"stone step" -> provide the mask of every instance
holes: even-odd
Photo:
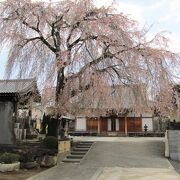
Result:
[[[76,147],[84,147],[82,146],[90,147],[93,145],[89,144],[91,145],[85,144],[77,144]]]
[[[94,141],[80,141],[80,143],[94,143]]]
[[[90,148],[92,146],[81,145],[77,145],[76,148]]]
[[[91,147],[92,145],[93,144],[88,144],[84,143],[86,144],[82,143],[79,143],[75,146],[78,147],[76,146],[80,147],[87,146],[87,147]]]
[[[81,159],[75,159],[69,158],[65,158],[65,160],[64,158],[62,162],[69,163],[80,163]]]
[[[71,154],[74,155],[85,155],[87,153],[84,151],[72,151]]]
[[[68,154],[66,158],[70,159],[68,158],[73,159],[81,159],[85,156],[83,155],[79,155],[70,154],[69,156]]]
[[[76,147],[74,148],[83,149],[88,149],[88,150],[92,147]]]
[[[72,150],[74,151],[88,151],[90,149],[88,148],[79,148],[77,147]]]
[[[86,141],[88,142],[84,141],[83,142],[79,142],[79,144],[93,144],[95,142],[90,142]]]
[[[82,145],[91,146],[93,144],[89,143],[79,143],[76,145]]]

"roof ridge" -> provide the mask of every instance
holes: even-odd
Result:
[[[27,91],[29,91],[29,89],[31,89],[36,86],[37,86],[36,83],[37,83],[35,78],[31,78],[27,79],[12,79],[0,80],[0,93],[4,93],[13,92],[23,93]]]
[[[10,82],[14,82],[27,81],[35,81],[37,79],[35,78],[30,78],[24,79],[26,78],[22,79],[0,79],[0,82],[7,82],[5,81]]]

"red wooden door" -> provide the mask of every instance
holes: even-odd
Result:
[[[97,132],[98,130],[98,119],[93,118],[89,118],[88,120],[87,118],[87,131],[94,132],[94,131]]]
[[[107,132],[107,128],[108,124],[107,122],[108,120],[104,118],[102,118],[100,122],[100,131],[103,132]]]
[[[125,119],[126,118],[122,117],[120,118],[119,119],[119,131],[121,132],[125,132]]]
[[[142,130],[142,119],[139,117],[128,117],[127,120],[127,128],[128,132],[141,132]]]

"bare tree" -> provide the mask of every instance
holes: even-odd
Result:
[[[56,3],[34,2],[30,0],[7,0],[1,3],[0,18],[0,39],[1,47],[8,44],[9,52],[8,61],[6,71],[9,78],[14,71],[18,72],[19,77],[35,76],[46,85],[54,86],[56,82],[56,107],[59,107],[58,112],[62,114],[69,109],[65,104],[68,100],[90,89],[99,96],[103,98],[108,97],[108,87],[112,87],[116,85],[125,85],[130,87],[139,84],[143,85],[142,93],[147,94],[156,105],[161,108],[166,108],[171,101],[173,78],[172,68],[178,64],[179,58],[177,54],[168,51],[168,40],[162,33],[158,33],[155,37],[148,41],[147,38],[148,29],[138,29],[138,23],[122,13],[118,13],[113,7],[107,7],[97,8],[91,0],[63,0]],[[91,94],[86,94],[86,98],[92,99]],[[134,108],[138,107],[135,104]]]

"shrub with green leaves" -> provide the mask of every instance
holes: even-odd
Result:
[[[53,149],[57,149],[58,145],[58,139],[56,137],[52,136],[47,136],[43,141],[43,143],[46,148]]]
[[[10,153],[4,153],[0,155],[0,163],[9,164],[16,162],[18,162],[20,157],[18,154]]]

